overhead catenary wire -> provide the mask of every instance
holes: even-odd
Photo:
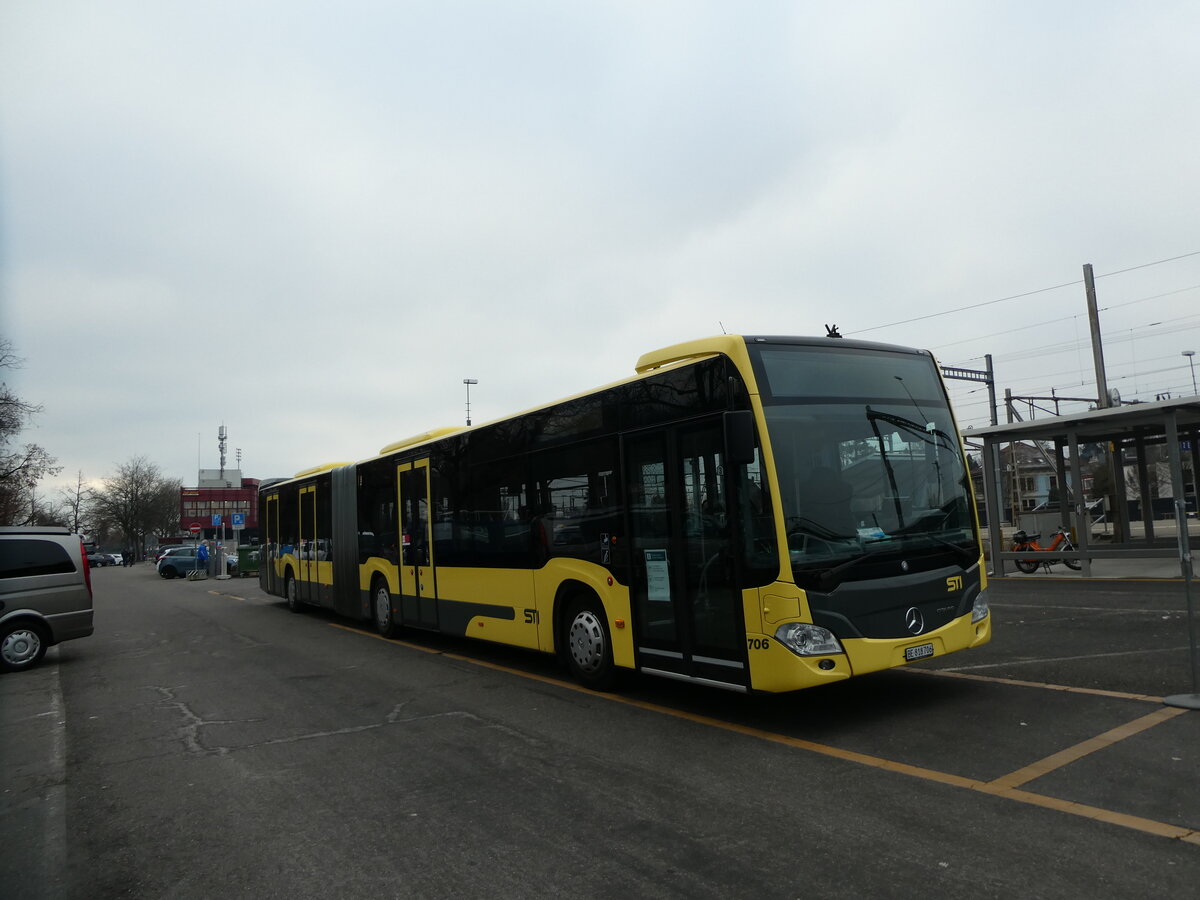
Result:
[[[987,316],[988,322],[1013,326],[929,347],[943,366],[978,369],[989,356],[998,382],[1015,393],[1038,395],[1059,393],[1077,397],[1090,396],[1097,391],[1095,374],[1090,363],[1091,341],[1085,312],[1063,316],[1063,302],[1055,298],[1021,306],[1022,315]],[[1110,356],[1105,366],[1112,382],[1120,385],[1124,400],[1152,401],[1163,395],[1190,393],[1190,385],[1176,386],[1183,373],[1172,355],[1162,356],[1163,341],[1180,338],[1186,341],[1200,326],[1200,315],[1183,315],[1128,327],[1129,319],[1137,315],[1135,306],[1200,290],[1200,283],[1138,295],[1127,283],[1118,291],[1108,290],[1110,302],[1100,307],[1101,313],[1112,313],[1104,338],[1105,346],[1128,347],[1128,351]],[[990,403],[981,386],[952,381],[946,384],[963,428],[990,416]],[[1084,283],[1083,279],[1067,282],[869,328],[844,332],[849,336],[1024,299]],[[1200,255],[1199,250],[1097,274],[1096,279],[1109,278]],[[1063,411],[1077,411],[1086,408],[1087,401],[1062,401]],[[1053,314],[1043,321],[1026,322],[1031,309]],[[1150,357],[1137,358],[1142,341],[1149,341]],[[1030,346],[1040,336],[1047,342]]]
[[[946,348],[974,342],[989,340],[1026,330],[1045,327],[1068,321],[1078,321],[1084,314],[1075,314],[1027,324],[1003,331],[992,331],[987,333],[942,344],[932,345],[929,349],[936,351]],[[1132,300],[1110,304],[1100,308],[1099,312],[1106,312],[1195,290],[1200,290],[1200,284],[1182,288]],[[972,358],[982,360],[982,356]],[[1087,344],[1081,338],[1081,344]]]
[[[955,308],[898,321],[845,332],[847,336],[862,334],[881,329],[903,325],[989,306],[1004,302],[1025,298],[1048,292],[1082,284],[1084,279],[1077,279],[1072,281]],[[1200,249],[1172,257],[1136,265],[1095,276],[1097,278],[1105,278],[1200,255]]]

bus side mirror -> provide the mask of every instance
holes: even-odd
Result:
[[[741,410],[724,412],[724,424],[726,447],[729,463],[733,465],[752,464],[755,460],[754,416],[752,411]]]

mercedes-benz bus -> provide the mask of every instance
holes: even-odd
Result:
[[[624,669],[740,691],[781,692],[821,685],[981,645],[992,635],[980,538],[966,459],[936,362],[927,351],[848,339],[720,335],[645,354],[625,380],[485,424],[423,432],[359,461],[318,466],[260,489],[261,586],[297,610],[310,603],[368,622],[386,638],[414,628],[477,638],[555,654],[584,685],[606,690]]]

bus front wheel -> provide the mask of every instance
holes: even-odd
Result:
[[[616,670],[613,660],[611,640],[602,605],[595,597],[579,596],[569,601],[564,619],[564,634],[567,662],[573,676],[584,685],[594,690],[606,691],[612,689],[616,682]]]

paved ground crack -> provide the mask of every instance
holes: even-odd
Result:
[[[178,733],[187,754],[199,756],[223,756],[236,752],[270,746],[297,743],[365,732],[391,726],[440,719],[462,719],[476,722],[518,736],[513,730],[482,719],[474,714],[464,711],[450,711],[418,715],[403,715],[408,702],[397,704],[382,720],[335,729],[271,738],[236,746],[212,745],[205,742],[203,735],[204,729],[210,726],[249,724],[265,721],[260,717],[239,719],[231,718],[206,718],[195,712],[188,703],[178,697],[178,689],[158,686],[153,688],[160,694],[160,705],[177,711],[184,721]]]

